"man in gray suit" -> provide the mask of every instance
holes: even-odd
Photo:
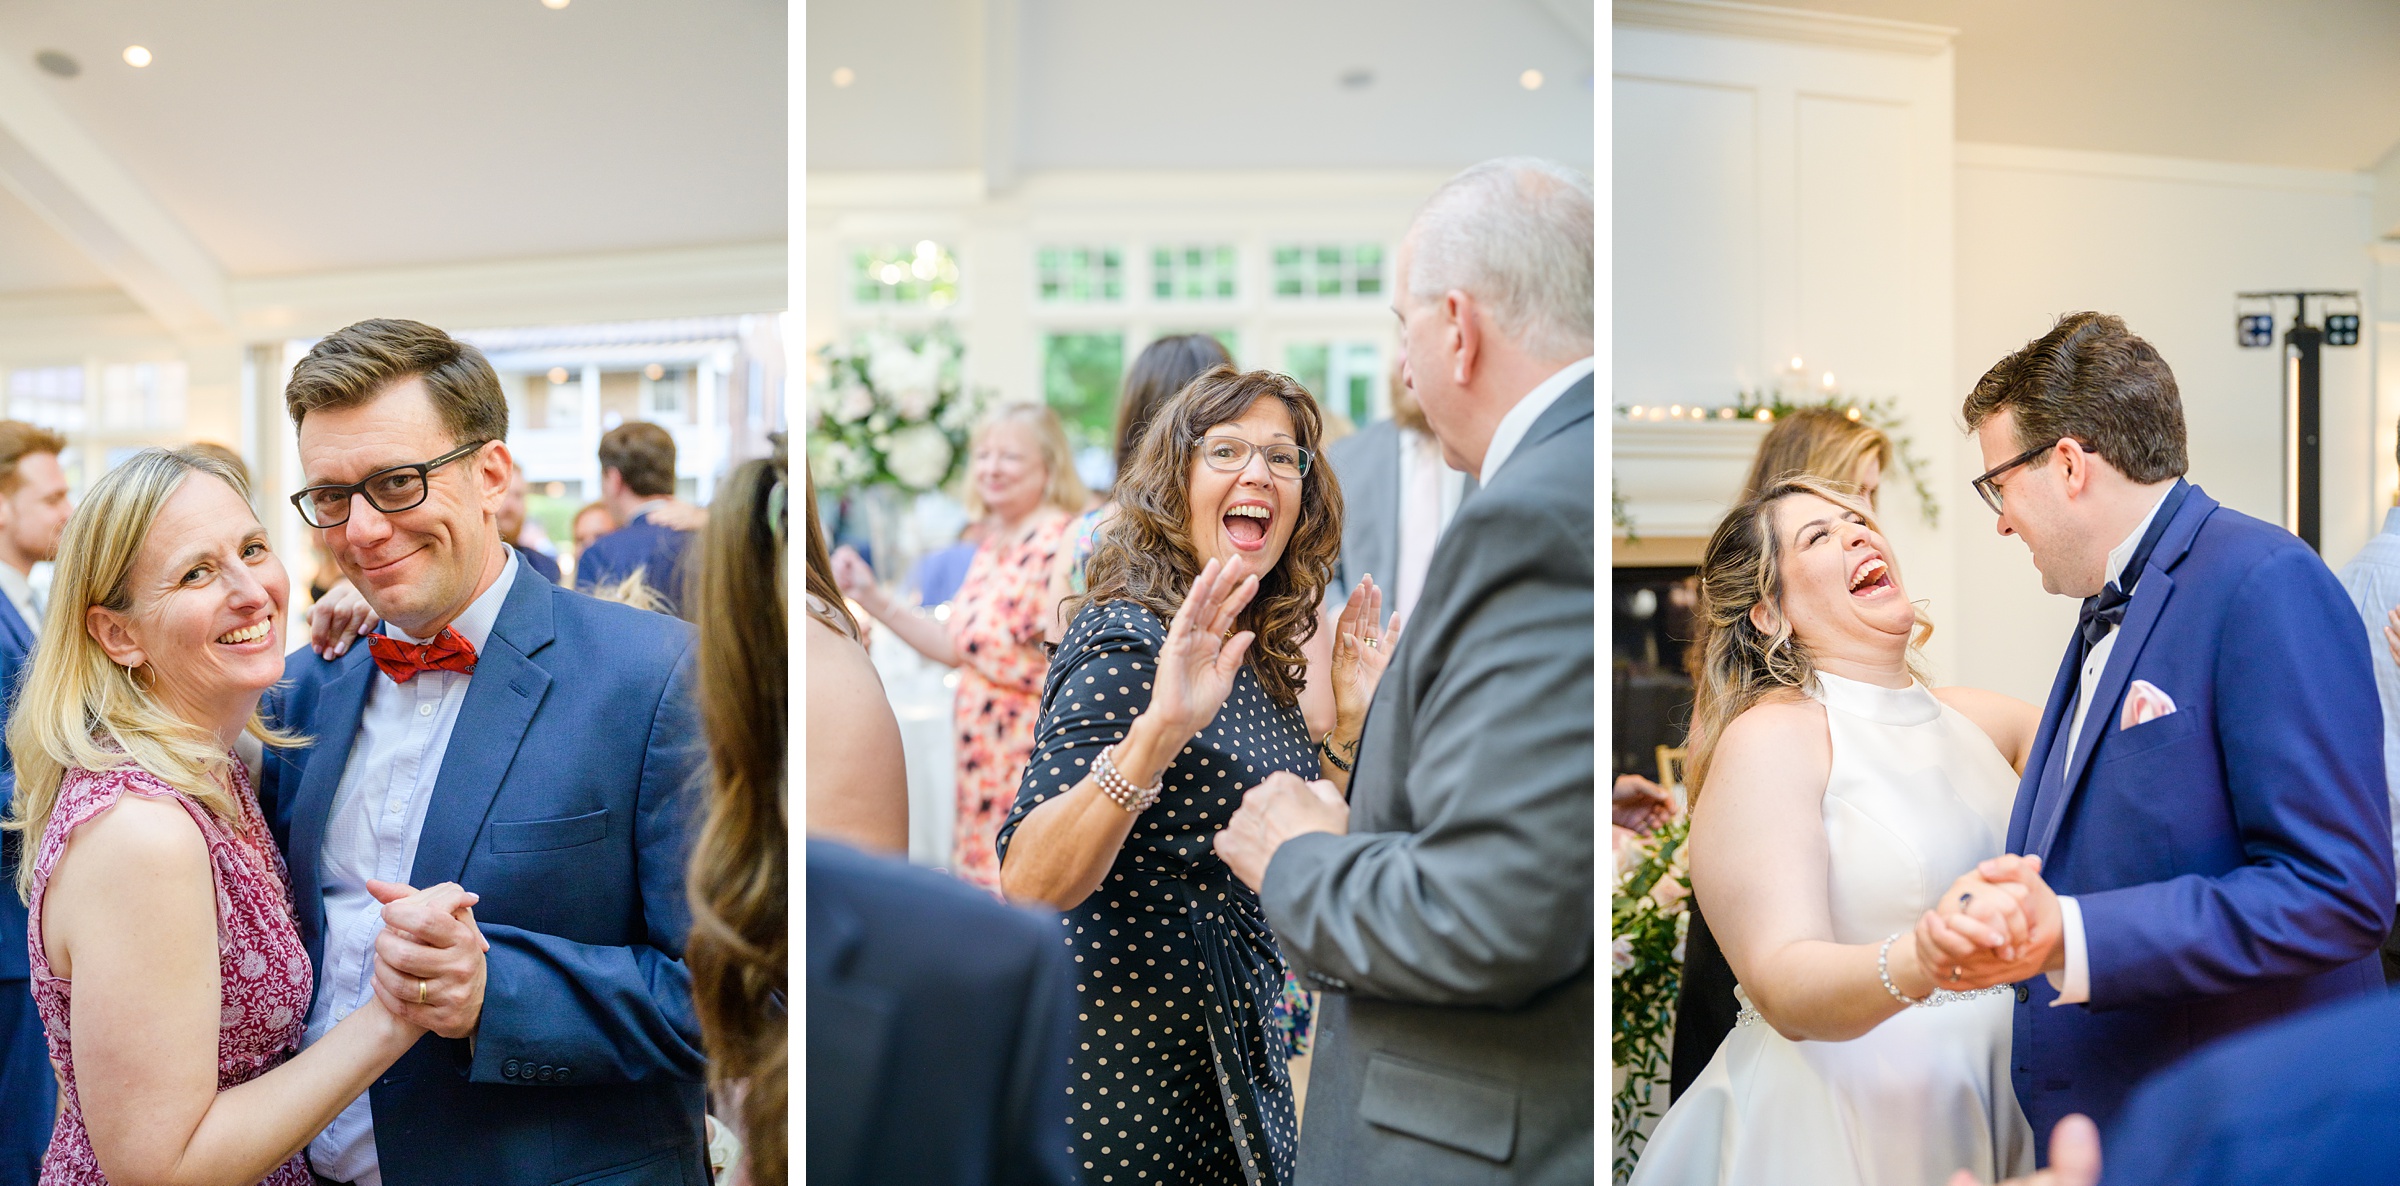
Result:
[[[1594,896],[1593,203],[1588,181],[1559,165],[1524,158],[1486,162],[1449,181],[1418,215],[1397,257],[1409,380],[1451,465],[1481,477],[1437,549],[1415,614],[1377,689],[1361,740],[1348,805],[1329,785],[1280,774],[1250,791],[1215,849],[1260,898],[1288,960],[1323,1002],[1296,1178],[1301,1186],[1408,1183],[1588,1183],[1593,1180]]]
[[[1386,591],[1385,612],[1407,616],[1421,593],[1436,543],[1465,495],[1474,489],[1474,479],[1447,465],[1422,411],[1402,380],[1403,366],[1396,361],[1391,374],[1391,415],[1325,446],[1326,465],[1340,481],[1344,498],[1342,545],[1333,583],[1327,590],[1328,631],[1353,587],[1364,576],[1372,574]]]

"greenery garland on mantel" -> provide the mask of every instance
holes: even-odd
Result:
[[[1620,405],[1616,411],[1626,423],[1698,423],[1737,421],[1771,422],[1804,409],[1817,408],[1835,410],[1880,430],[1891,441],[1896,467],[1907,477],[1920,505],[1926,526],[1939,527],[1940,506],[1926,476],[1926,464],[1917,453],[1894,396],[1859,401],[1836,393],[1815,401],[1794,402],[1779,390],[1773,394],[1742,391],[1733,404],[1705,407],[1698,405]],[[1614,495],[1612,482],[1612,525],[1630,539],[1638,538],[1622,497]]]

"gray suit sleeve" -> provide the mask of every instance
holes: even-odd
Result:
[[[1415,831],[1298,837],[1278,849],[1265,875],[1261,900],[1288,958],[1306,983],[1359,995],[1430,1004],[1513,1007],[1581,971],[1590,962],[1593,924],[1593,598],[1589,530],[1579,532],[1565,512],[1508,522],[1478,535],[1478,555],[1452,595],[1462,607],[1444,636],[1408,640],[1436,670],[1411,719],[1382,721],[1383,728],[1413,728],[1415,751],[1405,771],[1371,771],[1362,760],[1360,776],[1404,778]]]

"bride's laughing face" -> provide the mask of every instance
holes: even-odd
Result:
[[[1781,606],[1795,637],[1814,653],[1881,652],[1896,645],[1904,649],[1915,625],[1915,610],[1906,596],[1890,545],[1859,511],[1812,494],[1793,494],[1777,502],[1773,514],[1782,587]],[[1764,616],[1764,605],[1753,612]]]

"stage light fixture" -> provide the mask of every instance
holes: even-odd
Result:
[[[2273,346],[2274,320],[2272,313],[2256,314],[2247,313],[2237,316],[2237,341],[2242,348],[2267,348]]]
[[[2329,314],[2325,321],[2325,344],[2329,346],[2355,346],[2358,342],[2360,318],[2356,313],[2348,314]]]

